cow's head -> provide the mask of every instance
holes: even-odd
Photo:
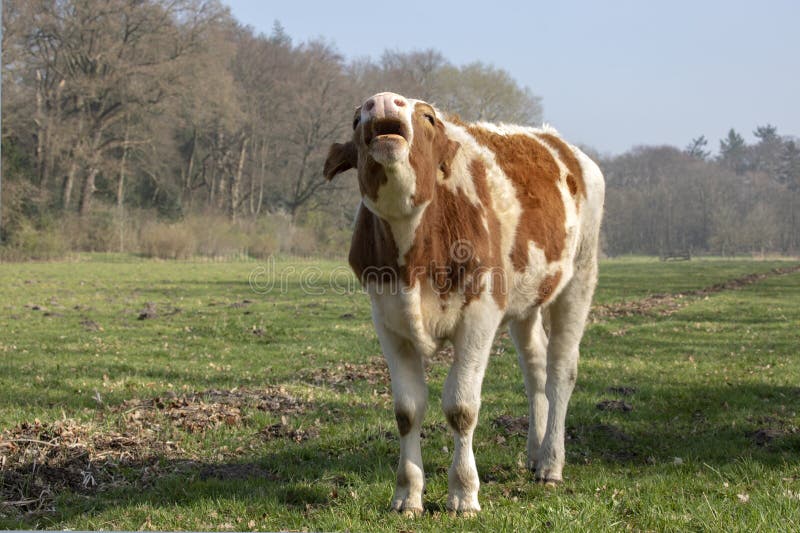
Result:
[[[444,125],[434,108],[425,102],[406,98],[395,93],[383,92],[368,98],[356,111],[353,118],[353,139],[343,144],[337,143],[331,146],[324,168],[325,177],[329,180],[339,173],[357,167],[359,186],[365,205],[379,216],[389,219],[411,216],[423,209],[432,198],[437,178],[446,178],[450,171],[450,164],[460,144],[447,138]]]

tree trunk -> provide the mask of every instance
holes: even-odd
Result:
[[[121,210],[123,205],[124,197],[125,168],[128,152],[129,130],[129,126],[127,123],[126,125],[123,146],[123,151],[120,162],[118,183],[116,199],[117,207]]]
[[[68,172],[64,180],[62,192],[62,205],[64,210],[68,210],[70,208],[72,192],[76,173],[78,167],[77,162],[73,159]]]
[[[242,141],[236,173],[231,176],[229,192],[229,217],[232,222],[236,221],[239,199],[239,192],[246,154],[246,149],[248,140],[245,136]]]
[[[251,216],[255,216],[255,193],[256,173],[252,171],[250,181],[250,192],[248,200],[248,211]],[[254,155],[256,154],[256,150],[254,149]]]
[[[194,164],[197,142],[197,130],[195,127],[193,130],[192,142],[190,154],[185,173],[183,187],[183,193],[184,199],[190,210],[192,205],[192,184],[194,168]]]
[[[256,217],[259,215],[262,207],[264,186],[268,148],[266,139],[264,139],[262,143],[259,174],[259,190],[255,209],[252,214]]]
[[[95,180],[99,170],[92,166],[89,169],[88,173],[84,182],[81,197],[81,201],[79,211],[80,216],[83,217],[87,216],[91,210],[91,204],[93,195],[96,189],[95,184]]]
[[[36,133],[37,141],[36,154],[37,170],[40,189],[45,191],[46,185],[46,158],[47,122],[44,111],[43,80],[41,70],[36,70],[36,88],[35,95],[36,109],[34,121],[37,127]]]

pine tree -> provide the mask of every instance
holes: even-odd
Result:
[[[705,150],[708,144],[708,141],[704,135],[698,137],[693,139],[685,148],[684,152],[691,157],[701,160],[706,160],[710,155],[710,151]]]
[[[748,169],[747,147],[743,137],[731,127],[726,138],[720,140],[720,154],[719,158],[721,163],[738,174],[744,174]]]
[[[780,157],[778,175],[778,181],[786,185],[791,190],[796,190],[800,189],[800,149],[793,140],[785,142]]]

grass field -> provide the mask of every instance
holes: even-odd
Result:
[[[453,530],[518,531],[554,528],[561,530],[800,530],[800,271],[777,275],[769,271],[796,265],[790,261],[704,260],[676,263],[633,258],[603,262],[593,318],[583,342],[578,383],[569,408],[565,482],[553,491],[534,484],[524,466],[527,403],[513,348],[506,334],[499,335],[484,385],[482,410],[475,438],[483,511],[476,519],[451,518],[444,510],[452,443],[439,406],[449,353],[443,351],[429,363],[430,408],[424,427],[423,455],[426,468],[426,513],[416,520],[388,513],[398,449],[388,378],[371,324],[367,297],[356,290],[342,262],[280,260],[273,264],[241,262],[157,262],[122,256],[83,256],[76,262],[0,264],[0,445],[2,468],[1,528],[256,530]],[[271,272],[279,277],[273,288],[265,285]]]

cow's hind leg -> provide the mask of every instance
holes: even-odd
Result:
[[[481,313],[482,306],[472,306],[467,309],[465,318],[455,335],[453,341],[455,358],[444,384],[442,408],[454,436],[454,455],[448,478],[448,494],[447,507],[450,511],[470,515],[481,511],[478,500],[479,480],[472,446],[473,434],[477,423],[482,383],[492,344],[499,320],[499,314],[489,311]]]
[[[547,422],[548,404],[545,389],[547,374],[547,337],[542,322],[542,315],[540,309],[536,309],[530,316],[524,319],[512,321],[509,330],[517,351],[519,363],[523,374],[528,399],[529,411],[529,426],[527,440],[527,465],[530,470],[535,470],[535,463],[536,455],[544,437]]]
[[[422,495],[424,488],[424,472],[421,453],[421,428],[427,405],[427,388],[425,382],[424,364],[423,357],[417,352],[409,341],[386,329],[383,325],[376,321],[376,327],[381,345],[390,371],[396,421],[400,436],[400,456],[397,473],[396,487],[391,506],[394,511],[410,515],[418,515],[423,512]]]
[[[547,422],[543,439],[537,451],[535,461],[535,477],[537,481],[549,484],[561,482],[565,456],[565,421],[568,403],[576,383],[579,354],[579,345],[583,334],[597,277],[597,264],[593,261],[576,272],[568,284],[548,308],[550,315],[550,327],[547,351],[547,376],[545,390],[548,406]]]

